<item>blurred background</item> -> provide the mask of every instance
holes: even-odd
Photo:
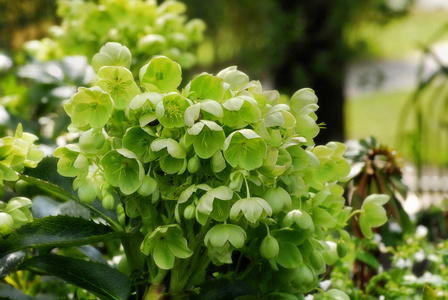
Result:
[[[431,204],[443,205],[448,192],[448,85],[446,79],[448,56],[448,2],[441,0],[378,0],[298,1],[276,0],[253,1],[247,0],[210,1],[184,0],[187,18],[201,18],[207,25],[203,40],[196,47],[197,63],[186,74],[198,73],[204,71],[215,74],[226,66],[235,65],[253,79],[259,79],[265,87],[279,90],[281,94],[291,95],[300,88],[312,87],[319,98],[318,120],[323,128],[315,141],[320,144],[333,140],[340,141],[360,140],[373,136],[379,144],[395,149],[404,160],[403,174],[405,183],[421,196],[420,201],[410,196],[407,210],[414,212]],[[28,61],[25,42],[46,39],[53,25],[61,24],[62,18],[56,0],[0,0],[0,99],[2,124],[18,122],[30,111],[16,109],[27,91],[26,82],[41,75],[26,74],[19,78],[7,75],[13,70],[18,71]],[[71,1],[59,1],[66,6]],[[32,93],[41,100],[43,95]],[[27,126],[36,131],[31,123]]]
[[[362,235],[357,235],[354,265],[337,264],[331,273],[333,285],[356,296],[359,291],[352,285],[360,280],[363,291],[368,284],[386,299],[421,299],[421,290],[424,284],[433,284],[443,296],[448,294],[448,125],[448,0],[442,0],[261,0],[185,0],[180,1],[130,0],[0,0],[0,137],[11,134],[20,122],[26,131],[36,134],[49,153],[72,138],[66,129],[70,121],[61,106],[80,86],[88,86],[96,77],[89,63],[105,42],[116,41],[129,47],[133,55],[133,67],[137,71],[151,55],[162,54],[182,64],[184,85],[196,74],[204,72],[216,74],[226,67],[235,65],[253,80],[260,80],[264,89],[276,89],[287,99],[298,89],[311,87],[319,98],[318,122],[321,129],[315,140],[318,145],[334,141],[344,142],[349,147],[346,155],[352,165],[353,175],[344,188],[352,192],[351,205],[358,209],[367,195],[375,193],[388,194],[391,198],[387,208],[390,221],[376,232],[374,240],[362,239]],[[357,278],[363,272],[369,276]]]

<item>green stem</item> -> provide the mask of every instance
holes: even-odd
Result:
[[[123,235],[121,239],[124,250],[131,270],[138,270],[143,271],[145,263],[145,258],[140,249],[141,242],[143,241],[143,235],[139,232],[134,233],[127,233]]]
[[[261,260],[259,260],[255,262],[250,264],[250,265],[242,274],[237,277],[238,280],[242,280],[252,271],[255,266],[259,266],[258,265]]]
[[[361,213],[364,211],[360,209],[353,211],[347,218],[345,221],[346,224],[348,221],[349,220],[356,214]]]
[[[161,285],[161,284],[165,278],[168,273],[169,270],[160,269],[159,267],[156,277],[155,275],[155,277],[151,279],[151,284],[156,285]]]

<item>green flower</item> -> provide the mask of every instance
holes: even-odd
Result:
[[[224,109],[223,123],[230,127],[239,128],[246,126],[248,124],[255,123],[259,121],[261,117],[261,112],[259,108],[256,100],[251,97],[247,96],[237,96],[239,97],[234,97],[227,100],[222,104]]]
[[[185,125],[189,126],[193,126],[197,120],[201,117],[201,119],[213,120],[217,120],[223,117],[223,109],[220,103],[214,100],[205,100],[198,103],[189,106],[185,112],[185,118],[184,116]]]
[[[13,231],[14,227],[14,221],[12,217],[8,214],[3,212],[0,212],[0,238],[3,236],[8,234]]]
[[[123,148],[124,149],[111,150],[101,159],[100,163],[104,169],[104,175],[107,182],[114,187],[119,187],[123,194],[128,195],[137,191],[141,184],[144,174],[144,170],[142,165],[133,152]]]
[[[45,153],[41,150],[33,143],[39,139],[36,135],[25,132],[23,132],[22,126],[19,122],[14,136],[14,140],[13,144],[20,147],[25,153],[26,157],[23,163],[23,166],[20,171],[25,167],[35,168],[39,162],[43,159]]]
[[[13,221],[13,229],[19,228],[21,226],[33,220],[33,217],[29,209],[32,205],[32,201],[30,199],[23,197],[15,197],[10,199],[6,205],[0,201],[0,211],[12,217]],[[4,217],[6,223],[4,224],[9,224],[8,218]]]
[[[207,247],[223,247],[226,243],[230,243],[234,248],[240,248],[244,246],[244,243],[247,237],[246,233],[243,228],[237,225],[231,224],[217,224],[208,231],[204,238],[204,242]]]
[[[127,107],[134,97],[138,95],[140,91],[134,80],[132,73],[127,69],[123,67],[111,66],[107,66],[100,69],[97,75],[98,80],[95,84],[98,86],[104,91],[108,93],[113,98],[115,104],[115,108],[119,110],[123,110],[127,108]]]
[[[62,147],[57,148],[54,152],[53,156],[59,158],[57,165],[57,169],[58,173],[64,176],[69,177],[74,177],[79,176],[83,174],[87,174],[88,170],[89,164],[87,157],[83,154],[81,154],[81,151],[77,145],[69,144],[69,145]]]
[[[204,238],[204,242],[207,248],[208,255],[214,264],[218,266],[224,264],[232,264],[232,253],[235,248],[240,248],[244,246],[244,243],[247,237],[246,233],[243,228],[239,226],[231,224],[218,224],[213,227],[209,230]]]
[[[191,101],[185,98],[178,93],[174,92],[168,94],[164,96],[162,101],[157,105],[156,110],[156,115],[159,121],[164,127],[169,128],[180,127],[184,127],[185,125],[184,117],[186,109],[192,104]]]
[[[361,213],[359,217],[359,224],[362,232],[365,237],[371,239],[373,235],[371,228],[382,226],[383,224],[387,222],[387,218],[386,211],[383,206],[385,204],[389,201],[389,196],[381,194],[373,194],[365,198],[361,207]]]
[[[68,115],[71,116],[72,124],[79,129],[88,126],[95,128],[101,128],[105,126],[112,114],[114,103],[109,94],[103,91],[100,87],[95,86],[90,88],[86,88],[80,87],[77,93],[72,97],[70,101],[65,104],[65,109]]]
[[[150,146],[155,155],[159,157],[160,166],[163,171],[168,174],[181,173],[185,171],[187,167],[187,162],[185,149],[175,140],[170,138],[166,139],[160,138],[153,141]]]
[[[266,159],[264,160],[263,165],[259,168],[259,172],[266,176],[270,177],[274,177],[281,176],[291,166],[292,162],[292,158],[288,151],[282,147],[278,148],[274,147],[269,147],[267,153]]]
[[[241,218],[241,214],[243,214],[247,220],[251,223],[255,223],[261,219],[272,215],[272,209],[268,203],[264,199],[257,197],[252,197],[248,198],[244,198],[237,201],[232,207],[230,211],[230,217],[233,219],[238,220]]]
[[[238,91],[244,88],[249,82],[249,77],[244,73],[238,70],[236,66],[232,66],[227,68],[220,71],[217,75],[217,77],[223,78],[226,83],[230,84],[230,89],[233,91]]]
[[[161,56],[151,60],[149,63],[141,68],[139,74],[140,82],[141,86],[145,88],[148,92],[156,92],[165,93],[173,91],[178,87],[181,82],[182,78],[182,73],[180,65],[166,57]]]
[[[154,136],[150,134],[149,130],[143,129],[139,126],[128,128],[128,129],[123,137],[122,142],[122,146],[127,149],[135,153],[137,157],[141,158],[144,164],[156,158],[152,152],[150,147],[151,143],[155,140]]]
[[[292,210],[287,213],[283,219],[282,224],[283,227],[291,227],[291,225],[296,224],[299,228],[310,231],[310,232],[314,232],[314,224],[313,220],[309,214],[305,211],[296,209],[297,210]]]
[[[131,53],[127,47],[115,42],[108,42],[101,48],[99,53],[95,54],[92,60],[92,65],[95,72],[98,72],[102,67],[107,66],[120,66],[129,69],[132,61],[132,57]]]
[[[157,105],[161,102],[163,97],[160,93],[152,92],[148,92],[137,95],[130,103],[126,111],[126,117],[131,121],[138,120],[140,126],[143,127],[156,120],[156,109]]]
[[[219,102],[223,99],[225,90],[224,85],[224,79],[205,73],[203,73],[192,80],[187,88],[188,94],[188,98],[190,99],[199,101],[204,100],[211,99]]]
[[[263,200],[264,198],[271,207],[274,215],[284,210],[289,210],[291,207],[292,201],[291,203],[291,198],[288,192],[284,189],[280,187],[276,187],[278,188],[271,188],[266,191],[263,195]]]
[[[195,152],[200,158],[205,159],[212,157],[219,149],[222,149],[225,139],[225,134],[221,126],[212,121],[202,120],[193,125],[187,132],[185,136],[185,142],[186,146],[193,145]]]
[[[230,208],[230,204],[227,200],[231,200],[233,196],[233,191],[229,188],[225,186],[219,186],[219,187],[209,190],[200,198],[197,207],[197,211],[205,215],[210,216],[214,219],[221,222],[225,220],[229,216]],[[225,201],[215,201],[215,199],[223,200]]]
[[[157,227],[152,233],[147,234],[141,245],[141,251],[146,255],[151,255],[153,258],[157,266],[161,269],[168,270],[174,267],[175,256],[176,257],[183,259],[190,257],[193,253],[188,247],[187,241],[183,236],[181,228],[177,225],[165,225]]]
[[[242,129],[231,133],[226,139],[223,146],[224,156],[228,163],[233,167],[239,167],[246,170],[252,170],[261,167],[267,152],[267,146],[263,139],[252,130],[248,129]]]

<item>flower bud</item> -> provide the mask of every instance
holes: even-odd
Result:
[[[190,220],[195,218],[196,206],[195,208],[194,204],[191,204],[187,206],[184,211],[184,215],[185,219]]]
[[[9,214],[2,212],[0,212],[0,236],[3,236],[9,234],[13,229],[14,223],[13,219]]]
[[[105,142],[105,138],[102,132],[103,131],[98,131],[100,132],[96,132],[93,137],[93,144],[96,149],[101,149],[103,146]]]
[[[318,270],[322,269],[325,264],[325,261],[322,255],[319,251],[315,250],[311,252],[310,258],[310,262],[312,266],[315,270]]]
[[[102,200],[102,206],[107,210],[112,210],[114,207],[115,202],[114,197],[110,194],[108,195],[106,195]]]
[[[277,241],[274,237],[270,236],[266,236],[263,240],[260,246],[260,253],[263,258],[267,259],[271,259],[277,257],[279,252],[279,245]]]
[[[346,243],[342,241],[341,241],[337,243],[337,253],[340,258],[342,258],[346,256],[348,251],[348,247]]]
[[[97,195],[95,191],[94,185],[90,182],[87,182],[85,183],[79,187],[78,192],[78,196],[81,201],[85,203],[91,203],[96,199]]]
[[[144,176],[141,184],[137,192],[142,196],[147,196],[151,195],[155,191],[157,187],[157,183],[155,179],[149,176]]]
[[[190,174],[196,173],[199,169],[201,165],[200,162],[199,158],[195,155],[195,156],[191,158],[188,162],[188,172],[192,173]]]

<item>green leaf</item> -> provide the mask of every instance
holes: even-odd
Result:
[[[24,261],[26,256],[26,252],[24,251],[18,251],[13,253],[12,253],[2,258],[1,263],[0,274],[0,278],[3,278],[16,271],[19,265]]]
[[[114,233],[110,227],[87,220],[83,218],[79,218],[67,216],[52,216],[35,220],[31,223],[24,225],[0,241],[0,257],[5,255],[5,254],[28,248],[51,247],[81,245],[113,239],[118,237],[118,233]]]
[[[422,300],[437,300],[437,297],[433,290],[427,285],[425,285],[423,291],[423,295]]]
[[[130,295],[130,287],[131,283],[130,278],[105,264],[98,263],[67,257],[51,254],[45,254],[31,258],[21,265],[21,269],[28,269],[48,273],[80,287],[100,295],[116,300],[126,300]]]
[[[61,196],[61,200],[68,200],[74,198],[75,193],[72,187],[73,179],[62,176],[55,171],[57,168],[58,159],[54,157],[45,157],[38,165],[36,168],[26,168],[24,174],[20,176],[22,180],[24,180],[30,183],[36,183],[36,185],[47,190],[58,194]]]
[[[378,270],[378,269],[380,265],[377,259],[371,254],[363,250],[358,250],[356,254],[356,258],[361,261],[365,263],[370,266],[376,270]]]
[[[36,168],[24,170],[26,175],[20,175],[20,179],[32,184],[48,192],[59,199],[65,202],[72,200],[80,204],[103,218],[111,224],[117,225],[117,217],[115,212],[106,210],[103,207],[99,198],[90,204],[86,204],[80,201],[75,195],[75,193],[72,187],[73,179],[62,176],[55,172],[58,161],[58,159],[51,157],[46,157],[40,162]]]

